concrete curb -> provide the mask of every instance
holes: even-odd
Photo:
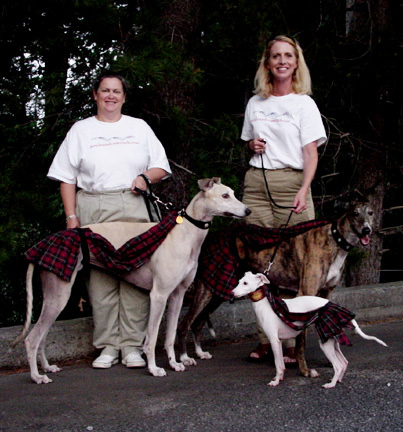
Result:
[[[397,320],[403,318],[403,281],[381,284],[336,289],[331,300],[356,313],[357,320],[361,323],[393,319]],[[48,336],[46,349],[48,358],[54,361],[77,359],[95,354],[92,343],[93,322],[91,317],[56,322],[51,328]],[[217,336],[216,341],[232,340],[256,334],[256,324],[250,301],[241,299],[233,304],[225,303],[211,316]],[[0,368],[25,367],[27,362],[24,344],[20,343],[13,351],[9,348],[11,344],[21,331],[21,325],[7,328],[0,328]],[[204,339],[207,343],[213,341],[212,337],[206,329]],[[159,343],[161,343],[164,330],[164,322],[159,337]],[[182,315],[186,312],[186,308],[183,309]]]

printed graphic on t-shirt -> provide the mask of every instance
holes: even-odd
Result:
[[[135,145],[136,144],[140,144],[135,139],[135,137],[131,135],[132,136],[120,137],[95,137],[91,139],[91,142],[90,149],[95,148],[112,146],[116,145],[129,144]]]
[[[251,122],[261,121],[276,122],[283,122],[287,123],[291,121],[292,115],[288,112],[281,113],[273,112],[266,113],[266,112],[260,110],[258,111],[254,111],[253,113],[254,117],[251,120]]]

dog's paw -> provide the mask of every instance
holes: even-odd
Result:
[[[50,365],[45,368],[44,369],[45,372],[49,372],[54,373],[59,372],[63,369],[60,368],[56,365]]]
[[[320,376],[320,374],[314,369],[309,369],[309,377],[314,378],[316,378]]]
[[[186,370],[185,366],[182,362],[170,361],[169,363],[172,369],[176,371],[177,372],[182,372]]]
[[[48,375],[38,375],[40,374],[33,376],[32,374],[31,377],[32,381],[37,384],[47,384],[52,382],[53,381],[46,376]]]
[[[273,387],[274,387],[279,385],[280,381],[279,379],[275,379],[273,380],[266,385]]]
[[[190,357],[186,354],[184,354],[180,356],[180,358],[181,362],[186,366],[197,366],[197,363],[195,359]]]
[[[196,352],[196,353],[199,358],[203,360],[208,360],[212,359],[213,356],[208,352],[206,351],[200,351],[202,350]]]
[[[333,388],[335,387],[336,383],[331,382],[323,385],[321,386],[326,389]]]
[[[167,375],[165,369],[158,367],[148,367],[150,374],[156,377],[162,377]]]

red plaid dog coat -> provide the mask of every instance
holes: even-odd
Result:
[[[252,248],[258,250],[276,246],[280,241],[286,241],[291,237],[301,234],[311,229],[326,225],[332,221],[319,219],[301,223],[284,229],[280,228],[266,228],[251,224],[241,223],[243,222],[234,223],[228,228],[218,233],[209,233],[202,247],[199,260],[198,275],[199,280],[216,295],[220,296],[225,300],[230,300],[230,295],[245,271],[242,267],[242,263],[237,252],[235,242],[236,237],[240,238]]]
[[[25,253],[27,260],[55,274],[65,281],[70,281],[73,272],[77,262],[81,244],[80,230],[88,245],[91,252],[104,267],[119,274],[125,273],[140,267],[150,260],[153,253],[164,240],[169,232],[176,224],[177,212],[172,212],[159,223],[144,233],[137,236],[127,242],[117,250],[113,246],[110,242],[100,235],[93,232],[89,229],[68,229],[54,234],[39,242]]]

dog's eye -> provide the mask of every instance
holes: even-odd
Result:
[[[355,217],[359,216],[359,212],[358,211],[354,211],[353,214]]]
[[[246,286],[249,284],[247,282],[243,282],[243,285]]]
[[[226,193],[222,195],[222,198],[226,199],[230,198],[230,195],[227,193]]]
[[[372,211],[368,211],[368,214],[371,216],[373,216],[374,212]]]

